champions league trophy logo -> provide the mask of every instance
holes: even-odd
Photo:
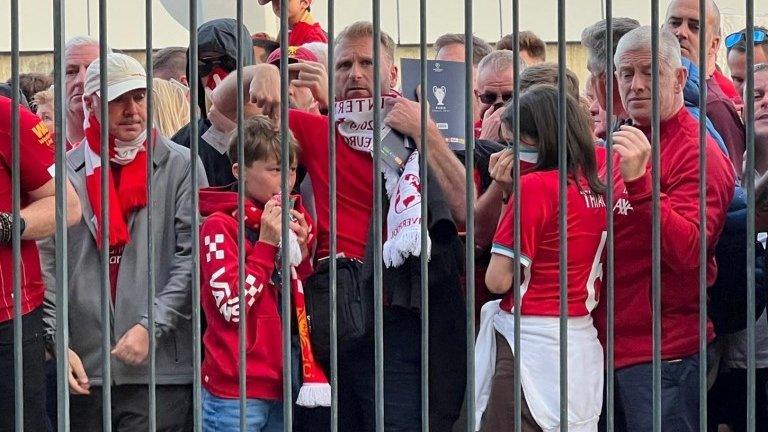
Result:
[[[436,87],[438,86],[433,86],[433,93],[438,102],[437,105],[440,106],[444,106],[443,102],[445,98],[446,94],[446,87],[444,86]]]

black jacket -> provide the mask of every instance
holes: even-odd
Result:
[[[210,186],[223,186],[237,181],[231,173],[232,163],[226,153],[222,154],[203,139],[202,135],[212,126],[206,115],[204,90],[202,85],[198,85],[198,104],[200,108],[201,116],[198,121],[199,133],[199,155],[203,163]],[[237,57],[237,36],[238,28],[237,21],[233,19],[217,19],[202,24],[198,29],[198,54],[219,53],[228,57],[235,65]],[[241,48],[244,60],[243,65],[248,66],[253,64],[253,54],[251,37],[246,26],[240,26],[241,38]],[[189,124],[172,136],[172,141],[187,147],[191,147],[191,128]],[[191,77],[188,64],[186,73]],[[186,56],[189,60],[189,49]]]

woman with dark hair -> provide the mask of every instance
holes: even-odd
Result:
[[[514,239],[514,204],[506,204],[494,238],[491,260],[486,275],[486,284],[493,293],[506,294],[502,300],[488,303],[483,307],[476,351],[476,416],[480,430],[513,430],[515,410],[509,408],[514,398],[513,374],[514,318],[514,298],[512,290],[514,275],[515,243],[519,244],[521,269],[520,348],[521,367],[523,431],[557,430],[561,428],[559,391],[560,339],[559,324],[561,271],[567,271],[568,385],[568,429],[572,431],[596,431],[601,410],[603,381],[603,352],[590,314],[597,304],[601,281],[601,257],[605,241],[606,211],[603,195],[605,188],[598,175],[599,165],[605,160],[605,151],[594,147],[588,114],[576,98],[567,95],[566,147],[567,169],[567,233],[560,233],[559,218],[558,90],[552,85],[536,85],[520,95],[520,156],[521,160],[520,197],[520,239]],[[491,157],[491,175],[505,190],[505,202],[511,202],[514,154],[511,147]],[[567,235],[567,269],[561,269],[559,263],[560,235]],[[504,135],[513,129],[513,112],[509,108],[502,119]]]

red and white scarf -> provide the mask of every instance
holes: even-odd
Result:
[[[400,267],[409,256],[419,256],[421,252],[421,184],[419,165],[419,152],[415,149],[402,166],[402,173],[399,173],[385,164],[381,164],[386,182],[385,187],[390,200],[387,216],[387,238],[383,245],[382,257],[386,267]],[[337,130],[346,144],[355,150],[369,153],[373,158],[373,105],[371,98],[336,101]],[[382,124],[381,136],[382,142],[392,130],[388,127]],[[426,255],[430,254],[431,242],[428,237]]]
[[[306,308],[303,285],[295,269],[302,261],[302,255],[296,234],[290,230],[289,252],[291,268],[291,288],[298,327],[302,364],[302,386],[298,393],[296,401],[297,405],[310,408],[321,406],[331,406],[331,388],[327,378],[322,368],[317,362],[314,356],[311,344],[311,337]],[[259,230],[263,209],[249,202],[245,204],[244,219],[246,225],[255,230]],[[300,196],[295,197],[300,208]],[[237,209],[231,214],[237,219]],[[307,239],[308,244],[312,241],[311,234]],[[273,199],[279,200],[281,196],[277,195]]]
[[[147,166],[146,133],[132,142],[122,142],[109,135],[109,151],[111,171],[109,178],[109,239],[110,249],[124,246],[130,242],[130,235],[127,222],[131,213],[147,206]],[[97,231],[97,243],[100,248],[103,231],[101,196],[102,169],[100,156],[101,148],[101,125],[93,114],[84,121],[85,142],[86,187],[90,204],[93,211],[94,221]]]

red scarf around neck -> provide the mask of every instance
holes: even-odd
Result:
[[[130,235],[127,224],[128,219],[131,214],[147,205],[147,151],[139,151],[135,156],[134,160],[125,165],[109,164],[113,168],[109,177],[109,240],[110,248],[122,247],[130,242]],[[101,247],[102,232],[101,181],[102,166],[95,166],[93,173],[86,173],[86,186],[91,207],[96,219],[98,246]],[[101,150],[101,129],[100,124],[95,116],[91,115],[89,120],[90,126],[85,129],[85,135],[91,151],[99,157]],[[110,159],[115,156],[115,137],[109,134],[109,147]]]

